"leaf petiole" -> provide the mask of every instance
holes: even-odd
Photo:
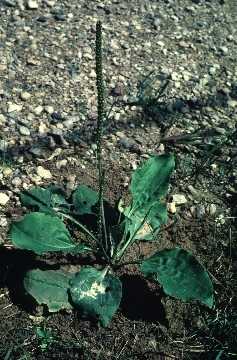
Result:
[[[77,225],[84,231],[94,240],[97,242],[98,242],[97,238],[94,236],[92,232],[91,232],[84,226],[79,222],[69,215],[63,213],[56,210],[58,209],[56,208],[53,209],[56,211],[57,211],[58,214],[62,216],[67,219],[68,219]]]

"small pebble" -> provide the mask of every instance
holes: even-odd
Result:
[[[52,178],[52,174],[51,174],[50,170],[46,169],[41,166],[38,166],[37,169],[37,175],[44,179],[50,179]]]
[[[54,109],[53,106],[47,105],[49,106],[45,106],[44,109],[47,114],[52,115],[54,113]]]
[[[64,160],[60,160],[56,162],[56,167],[57,169],[61,169],[61,167],[65,167],[67,164],[67,159],[62,159]]]
[[[217,209],[215,204],[210,204],[209,208],[208,211],[209,209],[209,214],[212,216],[215,214]]]
[[[172,196],[173,202],[177,205],[182,205],[186,203],[187,203],[187,201],[186,197],[182,194],[176,194]]]
[[[167,208],[168,212],[172,213],[170,214],[175,214],[176,212],[176,206],[175,202],[172,202],[167,204]]]
[[[1,216],[0,219],[0,227],[6,227],[8,225],[7,218],[5,216]]]
[[[38,9],[39,6],[37,1],[35,0],[28,0],[26,4],[28,9],[35,10],[33,9]]]
[[[43,109],[44,108],[40,105],[36,107],[33,111],[35,115],[40,115],[42,113]]]
[[[30,99],[31,95],[30,93],[26,92],[22,92],[20,95],[21,100],[26,101]]]
[[[14,171],[10,168],[8,167],[3,170],[3,175],[6,177],[12,174],[13,172]]]
[[[0,205],[4,205],[2,206],[6,205],[9,200],[10,199],[8,195],[2,192],[0,192]]]
[[[16,177],[12,179],[12,185],[16,187],[19,187],[22,183],[22,182],[21,178],[17,177]]]
[[[22,105],[20,105],[9,102],[8,105],[8,113],[15,112],[20,112],[22,109]]]
[[[28,128],[24,126],[20,126],[19,131],[21,135],[26,136],[30,136],[30,134],[31,134],[29,129]]]

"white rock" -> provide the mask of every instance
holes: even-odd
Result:
[[[31,95],[30,93],[26,92],[22,92],[20,95],[21,99],[24,101],[26,101],[30,99]]]
[[[33,111],[35,115],[40,115],[42,113],[43,109],[44,108],[40,105],[36,107]]]
[[[3,170],[3,175],[6,177],[12,174],[13,172],[14,171],[10,168],[8,167]]]
[[[56,1],[54,0],[44,0],[44,2],[47,6],[52,7],[55,5]]]
[[[8,102],[8,113],[15,112],[20,112],[22,109],[22,105],[15,104],[10,102]]]
[[[165,151],[165,147],[164,144],[161,143],[157,149],[157,150],[159,153],[163,153]]]
[[[22,182],[21,178],[17,177],[16,177],[12,179],[12,185],[16,186],[14,187],[19,187],[22,183]]]
[[[132,169],[135,170],[137,169],[137,164],[134,160],[131,164]]]
[[[35,0],[28,0],[27,3],[27,8],[29,9],[33,9],[31,10],[35,9],[38,9],[39,5],[37,1]]]
[[[214,163],[210,165],[211,169],[214,171],[216,171],[218,169],[218,165]]]
[[[67,165],[67,160],[65,159],[64,159],[57,161],[56,164],[57,169],[61,169],[59,168],[64,167]]]
[[[89,75],[90,78],[96,78],[96,74],[95,70],[92,70]]]
[[[45,106],[44,110],[46,110],[44,111],[50,115],[54,112],[54,110],[53,106],[47,105],[49,106]]]
[[[20,126],[19,131],[21,135],[26,136],[30,136],[30,131],[27,127],[23,126]]]
[[[7,218],[5,216],[1,216],[0,219],[0,227],[6,227],[8,225]]]
[[[174,72],[172,73],[171,74],[171,78],[174,82],[175,81],[179,80],[180,76],[178,73]]]
[[[176,206],[175,202],[170,202],[172,203],[168,203],[167,206],[168,211],[173,214],[176,213]]]
[[[40,122],[39,128],[39,132],[40,134],[44,134],[48,131],[48,127],[42,122]]]
[[[73,128],[75,124],[79,122],[79,118],[74,116],[72,116],[67,119],[68,120],[63,121],[63,127],[64,125],[67,129],[71,129]]]
[[[33,176],[30,176],[31,181],[36,185],[40,185],[42,182],[42,178],[40,176],[36,175],[31,175]]]
[[[186,197],[182,194],[176,194],[172,196],[173,202],[177,205],[181,205],[187,203],[187,201]]]
[[[221,45],[220,50],[224,56],[225,55],[228,54],[228,48],[226,46],[222,46]]]
[[[10,199],[8,195],[2,192],[0,192],[0,205],[6,205],[9,200]]]
[[[38,166],[37,168],[37,172],[38,176],[39,176],[44,179],[51,179],[52,177],[52,176],[51,172],[47,169],[43,168],[42,166]]]
[[[212,217],[216,212],[217,208],[215,204],[210,204],[209,209],[209,213]]]
[[[5,123],[6,121],[6,119],[4,115],[2,114],[0,114],[0,123],[1,125]]]
[[[233,108],[237,107],[237,101],[235,100],[228,100],[228,106]]]
[[[7,65],[5,64],[0,64],[0,71],[4,71],[7,70]]]

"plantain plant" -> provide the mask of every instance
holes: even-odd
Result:
[[[10,229],[10,237],[13,244],[18,248],[32,251],[39,255],[50,252],[60,252],[78,255],[77,254],[93,252],[100,258],[100,267],[82,266],[79,271],[74,273],[61,270],[49,270],[33,269],[27,272],[24,278],[24,285],[26,292],[32,296],[37,302],[48,307],[49,312],[55,312],[64,309],[77,308],[81,315],[96,318],[104,327],[110,322],[112,317],[119,307],[122,295],[122,282],[116,274],[116,270],[123,265],[123,259],[128,249],[136,241],[152,241],[156,239],[161,225],[167,222],[167,213],[165,199],[168,189],[170,177],[175,166],[174,156],[170,154],[158,156],[152,156],[147,160],[133,173],[130,187],[131,201],[126,207],[120,199],[117,208],[106,211],[107,203],[103,196],[104,180],[104,173],[102,163],[102,136],[104,113],[104,91],[102,75],[102,60],[101,23],[98,21],[96,32],[96,59],[98,106],[97,151],[97,163],[99,183],[98,192],[85,185],[79,185],[69,197],[60,187],[50,185],[46,187],[34,187],[19,194],[22,205],[34,211],[26,214],[21,220],[13,223]],[[179,248],[159,250],[146,259],[133,259],[143,275],[161,284],[165,293],[184,301],[197,300],[212,309],[214,301],[213,286],[208,274],[202,266],[189,251]],[[79,243],[72,239],[71,230],[67,228],[65,223],[73,225],[86,235],[86,243]],[[116,215],[111,218],[111,212]]]

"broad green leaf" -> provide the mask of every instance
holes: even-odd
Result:
[[[40,254],[51,251],[76,252],[80,252],[88,249],[83,248],[79,249],[81,245],[78,245],[72,241],[70,234],[65,225],[58,217],[43,213],[39,212],[34,212],[29,214],[28,214],[20,221],[13,223],[10,232],[11,239],[14,245],[19,248],[24,249],[31,250],[38,254]]]
[[[92,208],[98,201],[98,193],[87,186],[85,185],[79,185],[73,194],[73,203],[76,211],[79,215],[90,214],[94,214]]]
[[[168,188],[170,177],[175,165],[174,159],[173,155],[162,155],[160,156],[154,156],[149,159],[139,168],[133,173],[130,190],[132,194],[132,203],[123,210],[121,203],[119,209],[125,215],[126,227],[126,231],[129,235],[129,239],[152,240],[159,230],[161,224],[166,223],[167,219],[167,211],[164,202],[164,198],[166,195]]]
[[[184,301],[194,300],[198,300],[212,309],[214,300],[213,286],[208,274],[202,266],[190,252],[180,248],[175,248],[173,249],[165,249],[157,252],[152,256],[142,262],[140,269],[147,276],[151,276],[163,286],[164,292],[168,295],[175,297]]]
[[[24,190],[20,195],[22,205],[28,207],[32,208],[33,207],[40,211],[47,213],[54,213],[56,212],[52,209],[56,207],[60,209],[61,208],[64,212],[68,212],[70,206],[66,200],[64,196],[61,188],[57,186],[50,185],[48,188],[34,187],[28,190]]]
[[[68,202],[65,198],[65,195],[61,187],[54,185],[50,185],[45,189],[51,193],[51,201],[50,206],[54,208],[58,208],[64,212],[68,212],[69,209],[71,205]]]
[[[134,237],[134,240],[154,240],[162,224],[166,223],[167,219],[167,212],[166,205],[161,203],[158,201],[154,202],[151,208],[142,208],[138,210],[140,211],[135,211],[132,216],[126,218],[126,232],[129,233],[130,238]]]
[[[165,154],[160,156],[154,156],[149,159],[140,167],[134,172],[132,176],[131,187],[130,187],[132,195],[133,201],[133,208],[141,207],[148,203],[152,203],[159,200],[165,196],[167,192],[168,188],[169,182],[170,177],[175,165],[173,155],[169,155]]]
[[[70,292],[73,304],[78,307],[84,316],[90,316],[99,320],[103,326],[107,325],[118,308],[121,300],[122,292],[122,286],[120,280],[116,277],[106,273],[105,271],[100,271],[92,267],[88,267],[82,269],[70,282]]]
[[[75,275],[58,270],[49,270],[43,271],[39,269],[27,271],[24,281],[24,286],[27,292],[36,300],[38,304],[43,305],[47,305],[50,312],[56,312],[62,309],[73,309],[69,301],[68,293],[69,285],[69,280]]]
[[[32,208],[33,207],[40,211],[47,212],[52,212],[52,209],[50,209],[51,199],[51,194],[49,190],[39,187],[34,187],[28,190],[24,190],[20,195],[21,204],[24,206]]]

